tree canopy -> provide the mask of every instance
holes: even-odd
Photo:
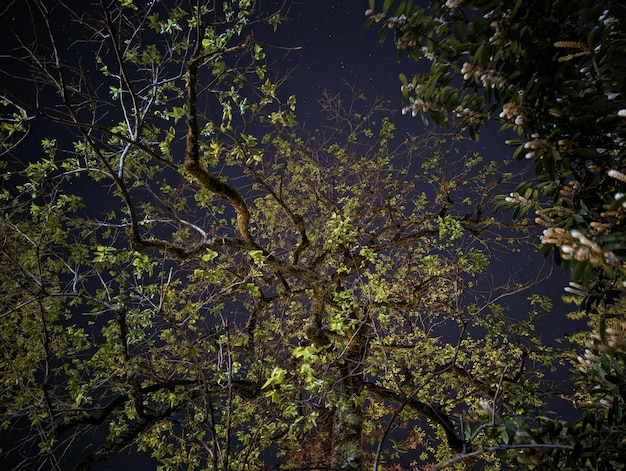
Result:
[[[280,95],[282,76],[272,65],[271,32],[285,19],[286,5],[268,12],[249,0],[197,4],[152,2],[141,7],[130,0],[100,3],[98,9],[69,8],[65,3],[29,0],[30,27],[21,32],[16,49],[3,58],[6,88],[2,92],[2,261],[0,265],[2,338],[0,427],[15,439],[1,453],[18,468],[87,469],[121,452],[147,452],[164,469],[361,469],[379,466],[391,469],[410,458],[414,468],[472,452],[499,469],[502,462],[525,457],[517,451],[570,449],[568,444],[529,444],[528,417],[540,422],[542,377],[558,357],[533,330],[535,315],[550,308],[547,299],[530,295],[527,314],[513,319],[504,302],[535,283],[537,274],[496,284],[488,274],[500,255],[529,243],[523,229],[495,218],[489,202],[513,176],[506,170],[462,149],[460,133],[397,136],[388,105],[348,89],[345,96],[325,94],[319,102],[325,125],[311,130],[297,122],[296,97]]]

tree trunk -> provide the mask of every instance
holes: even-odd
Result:
[[[361,470],[361,457],[362,453],[361,436],[363,419],[361,406],[357,406],[350,399],[348,404],[338,406],[335,410],[333,420],[333,435],[332,458],[331,465],[333,469],[346,469]]]
[[[366,345],[364,328],[362,325],[350,338],[344,354],[345,363],[341,367],[341,377],[340,386],[344,401],[337,405],[334,411],[333,423],[332,469],[362,470],[362,442],[363,412],[361,401],[361,395],[364,388],[362,359]]]

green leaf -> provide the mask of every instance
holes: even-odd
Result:
[[[286,370],[280,367],[274,367],[269,377],[263,385],[261,389],[265,389],[270,386],[278,386],[282,384],[286,376],[287,372]]]
[[[186,107],[173,107],[172,111],[170,112],[170,116],[174,118],[175,123],[177,123],[179,119],[185,116],[187,112],[186,111]]]
[[[213,260],[218,257],[219,253],[213,250],[209,249],[208,248],[205,254],[203,254],[202,259],[203,261],[208,262]]]

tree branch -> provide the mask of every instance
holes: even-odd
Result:
[[[441,426],[445,433],[448,444],[452,450],[459,452],[463,450],[463,440],[458,437],[455,426],[446,414],[438,408],[429,404],[420,401],[413,398],[407,398],[400,394],[372,383],[366,382],[365,386],[378,397],[396,402],[405,403],[413,410],[422,416]]]
[[[184,167],[198,181],[201,186],[229,202],[233,207],[237,215],[237,224],[240,235],[245,242],[252,244],[253,240],[249,227],[250,221],[250,214],[244,199],[238,191],[220,180],[201,167],[199,149],[199,128],[197,118],[197,109],[196,105],[197,99],[197,80],[198,70],[202,55],[202,40],[207,25],[201,25],[198,30],[198,36],[196,46],[190,58],[187,68],[186,86],[187,90],[187,125],[186,152],[184,162]]]
[[[439,471],[455,464],[480,455],[484,453],[503,451],[518,449],[556,449],[573,450],[573,446],[558,444],[520,444],[516,445],[500,445],[491,447],[487,447],[468,453],[457,456],[430,469],[430,471]]]

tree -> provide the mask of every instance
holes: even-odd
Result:
[[[411,77],[401,76],[403,97],[407,103],[403,111],[430,117],[438,124],[446,124],[454,118],[475,137],[480,126],[490,120],[502,123],[502,130],[511,130],[524,138],[506,141],[515,148],[513,158],[530,158],[535,164],[536,180],[523,184],[501,203],[525,216],[532,208],[537,214],[537,222],[546,228],[544,240],[547,246],[560,247],[555,253],[558,262],[573,269],[573,281],[584,285],[589,292],[620,289],[624,273],[622,228],[623,158],[624,114],[624,50],[626,11],[622,2],[612,1],[594,2],[585,0],[545,2],[539,5],[531,1],[520,0],[514,4],[497,0],[430,1],[426,10],[407,2],[401,2],[394,16],[387,15],[395,2],[385,2],[381,13],[374,13],[375,2],[370,2],[368,23],[382,22],[381,39],[392,30],[397,48],[413,59],[431,61],[429,70]]]
[[[296,123],[295,97],[281,97],[266,54],[272,49],[254,35],[280,25],[285,10],[269,14],[250,1],[166,6],[153,2],[141,8],[128,0],[100,4],[98,10],[69,9],[65,4],[31,0],[34,41],[23,39],[11,55],[10,71],[31,89],[4,89],[3,150],[7,158],[2,187],[2,310],[1,427],[24,438],[4,452],[7,459],[19,453],[18,468],[86,469],[125,450],[149,452],[165,469],[261,469],[264,465],[280,468],[362,469],[369,462],[392,465],[412,450],[420,450],[422,463],[446,459],[459,452],[492,446],[503,432],[512,439],[541,405],[540,383],[544,368],[552,367],[555,355],[533,334],[533,315],[548,307],[545,299],[533,295],[529,319],[512,320],[501,302],[536,281],[518,280],[500,287],[489,283],[489,263],[503,250],[525,243],[524,234],[495,219],[488,208],[491,196],[509,176],[476,155],[459,152],[459,134],[396,137],[388,108],[381,102],[368,103],[355,92],[348,100],[327,93],[320,101],[327,125],[312,131]],[[481,453],[497,467],[502,458]]]
[[[626,109],[624,98],[625,68],[626,10],[623,2],[613,1],[592,2],[585,0],[543,2],[486,0],[432,0],[423,8],[408,2],[400,2],[392,15],[393,1],[385,1],[377,12],[373,0],[367,13],[369,24],[381,23],[381,40],[393,31],[396,47],[414,60],[430,61],[430,67],[410,78],[401,75],[404,112],[429,118],[439,125],[447,125],[455,121],[477,139],[480,127],[490,120],[502,123],[501,130],[516,133],[522,139],[509,139],[515,159],[527,158],[534,163],[535,179],[521,184],[512,194],[500,196],[499,207],[512,209],[515,215],[525,219],[530,213],[544,230],[542,240],[545,255],[553,248],[556,262],[572,270],[572,281],[565,291],[581,298],[575,302],[589,319],[590,328],[605,347],[610,332],[620,331],[625,281],[624,240],[624,141]],[[597,399],[578,402],[583,410],[581,419],[571,430],[580,469],[601,463],[609,469],[617,463],[624,434],[620,423],[622,398],[617,388],[611,388],[611,407],[597,406],[607,399],[593,390],[606,391],[606,383],[620,377],[622,373],[608,373],[601,368],[621,364],[621,353],[609,347],[604,353],[598,375],[576,373],[581,395]],[[581,349],[589,340],[589,333],[574,336]],[[594,423],[596,437],[583,432]],[[607,416],[611,433],[605,434],[605,421]],[[612,441],[601,445],[602,438],[610,437]]]

